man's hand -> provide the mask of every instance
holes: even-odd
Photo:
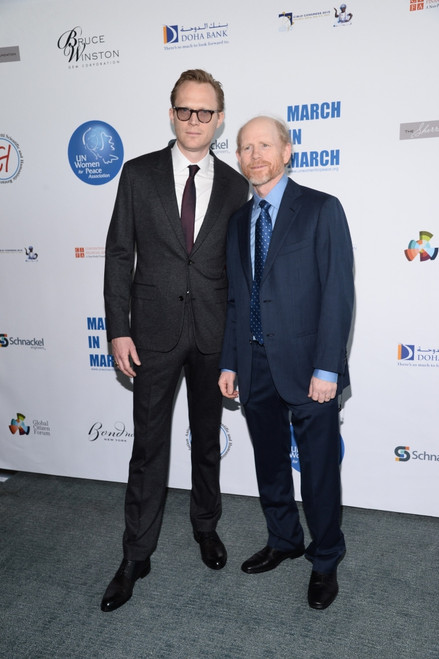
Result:
[[[310,383],[308,397],[317,402],[321,403],[328,402],[335,398],[337,390],[337,383],[330,382],[317,378],[313,376]]]
[[[221,373],[218,383],[223,396],[230,399],[234,399],[238,397],[239,393],[235,387],[235,383],[236,373],[232,372],[225,371]]]
[[[131,365],[130,358],[135,365],[140,366],[141,363],[138,356],[134,343],[130,337],[119,337],[112,340],[112,349],[116,368],[117,368],[128,377],[135,377],[136,374]]]

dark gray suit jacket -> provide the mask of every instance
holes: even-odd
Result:
[[[106,309],[108,341],[123,336],[131,336],[137,348],[166,352],[174,348],[181,334],[185,304],[190,300],[194,322],[196,343],[201,352],[208,354],[220,351],[224,327],[227,296],[227,281],[225,269],[225,247],[228,218],[248,199],[248,183],[239,173],[214,156],[214,181],[207,212],[191,253],[187,254],[175,192],[171,149],[168,147],[160,151],[147,154],[126,162],[121,173],[117,196],[107,238],[104,292]]]

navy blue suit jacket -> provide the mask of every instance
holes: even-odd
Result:
[[[281,397],[288,403],[299,404],[309,402],[307,395],[313,371],[317,368],[338,373],[338,389],[339,393],[349,382],[346,347],[350,330],[354,297],[352,244],[344,211],[338,199],[325,193],[301,186],[289,179],[276,220],[260,287],[261,316],[266,353],[274,383]],[[249,318],[252,277],[250,246],[250,223],[252,200],[233,214],[229,224],[227,244],[227,269],[229,288],[226,328],[220,366],[238,372],[240,399],[244,405],[248,399],[251,375],[251,354]]]

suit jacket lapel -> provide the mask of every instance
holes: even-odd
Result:
[[[186,252],[185,240],[181,223],[175,191],[175,186],[171,151],[170,147],[167,147],[159,152],[157,166],[153,172],[153,176],[156,189],[161,201],[164,211],[172,229]]]
[[[252,288],[252,269],[250,247],[250,233],[251,215],[253,202],[252,198],[240,211],[240,216],[238,220],[238,241],[241,258],[241,261],[246,278],[249,290]]]
[[[223,200],[227,195],[229,183],[229,177],[223,163],[211,152],[210,152],[214,159],[214,175],[212,189],[207,210],[199,232],[195,241],[193,250],[196,251],[209,234],[221,215],[223,206]]]
[[[300,206],[299,199],[301,195],[300,187],[293,181],[289,179],[280,205],[270,243],[261,283],[264,281],[274,262],[278,252],[283,243],[285,236],[295,219]]]

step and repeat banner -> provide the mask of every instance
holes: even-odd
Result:
[[[168,114],[170,89],[183,70],[203,67],[223,83],[226,99],[226,120],[211,149],[236,169],[235,141],[238,128],[255,114],[272,114],[287,121],[295,148],[289,175],[302,184],[338,195],[348,216],[355,250],[356,310],[349,349],[352,387],[344,399],[341,428],[343,500],[344,505],[439,516],[439,435],[434,417],[439,393],[439,257],[439,88],[437,78],[439,47],[439,0],[354,0],[334,7],[325,0],[289,0],[280,4],[258,0],[214,4],[169,2],[150,5],[142,1],[91,0],[84,4],[61,0],[0,0],[0,276],[0,468],[125,482],[132,443],[131,382],[116,372],[107,342],[102,289],[105,240],[123,161],[164,147],[173,136]],[[251,444],[240,404],[226,404],[221,432],[223,492],[257,495]],[[176,401],[173,424],[170,487],[190,488],[190,433],[183,380]],[[300,457],[292,437],[292,468],[300,499]]]

